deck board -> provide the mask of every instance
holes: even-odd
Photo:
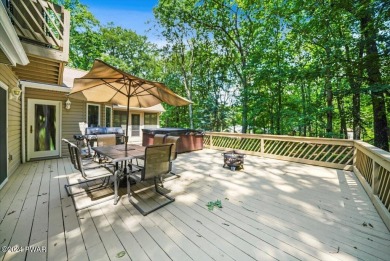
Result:
[[[221,260],[388,260],[390,253],[390,234],[358,180],[352,172],[249,156],[245,160],[245,169],[235,172],[222,168],[220,151],[204,150],[197,152],[181,154],[174,163],[174,171],[181,177],[171,176],[164,181],[165,190],[177,200],[144,218],[128,201],[125,189],[121,189],[122,198],[116,206],[110,201],[76,212],[72,198],[67,196],[64,186],[68,181],[67,177],[76,172],[68,158],[38,161],[21,165],[0,192],[0,238],[1,246],[45,246],[49,252],[34,253],[25,251],[1,253],[0,260]],[[167,200],[155,194],[150,183],[142,183],[132,187],[134,198],[145,208],[150,208]],[[218,199],[222,201],[223,209],[207,210],[206,203]],[[75,201],[82,204],[87,203],[90,197],[76,197]]]
[[[38,195],[38,191],[43,171],[44,162],[31,164],[31,174],[24,179],[18,192],[12,202],[12,204],[6,217],[2,223],[0,229],[2,237],[5,236],[8,240],[5,245],[22,247],[27,246],[28,242],[29,242],[35,208]],[[17,252],[9,252],[5,253],[4,260],[13,260],[24,259],[26,252],[22,251]]]
[[[51,173],[58,170],[52,165],[57,163],[51,160],[46,160],[43,167],[40,185],[36,202],[30,238],[28,244],[31,246],[36,247],[43,248],[47,249],[47,244],[49,221],[48,215],[50,190],[51,177]],[[27,252],[27,256],[26,260],[32,261],[37,260],[37,261],[46,259],[47,251],[43,251],[31,252]]]
[[[63,160],[53,160],[52,162],[54,171],[51,172],[50,186],[49,199],[50,197],[49,206],[50,212],[49,210],[48,241],[48,259],[51,260],[55,259],[58,260],[67,260],[66,243],[63,222],[63,216],[61,204],[60,181],[61,177],[65,176],[64,164]]]
[[[74,204],[72,198],[67,196],[64,186],[67,182],[66,178],[61,178],[59,187],[62,200],[62,207],[65,236],[67,251],[67,256],[69,260],[83,260],[88,259],[88,255],[85,247],[78,216],[75,210]],[[64,163],[65,174],[69,174],[74,173],[74,170],[70,163],[70,159],[62,159]]]

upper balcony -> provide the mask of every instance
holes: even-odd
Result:
[[[25,80],[55,84],[62,84],[63,65],[68,62],[69,53],[70,13],[63,7],[44,0],[2,0],[6,8],[9,17],[20,40],[24,49],[28,56],[30,63],[26,66],[17,65],[14,69],[15,72],[21,80]]]

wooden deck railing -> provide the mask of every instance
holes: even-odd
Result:
[[[376,208],[389,229],[390,229],[390,153],[382,150],[376,147],[361,141],[355,141],[355,155],[353,167],[353,171],[359,179]]]
[[[222,150],[234,149],[241,150],[247,154],[256,155],[271,158],[339,169],[350,170],[354,172],[360,181],[390,231],[390,153],[387,152],[361,141],[334,139],[303,137],[268,135],[221,133],[207,132],[204,137],[204,144],[206,148]]]
[[[352,170],[354,147],[353,141],[349,140],[328,139],[318,138],[267,135],[245,134],[218,133],[206,133],[204,140],[204,146],[215,149],[235,149],[242,150],[249,154],[284,160],[340,169],[345,169]]]
[[[69,12],[61,6],[52,3],[45,0],[10,0],[6,6],[7,12],[12,22],[17,33],[21,40],[29,43],[66,52],[69,50],[69,29],[70,19]]]

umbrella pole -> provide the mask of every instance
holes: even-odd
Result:
[[[128,139],[129,138],[128,133],[129,119],[129,115],[130,99],[130,94],[128,94],[127,106],[127,110],[126,125],[126,129],[125,144],[125,151],[127,151]]]

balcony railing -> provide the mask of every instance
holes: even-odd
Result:
[[[7,12],[13,24],[16,31],[22,42],[54,50],[57,50],[63,53],[62,57],[67,60],[69,51],[69,33],[70,19],[69,12],[60,6],[44,0],[6,0],[6,6]]]
[[[220,133],[209,132],[205,134],[204,144],[207,148],[223,150],[228,149],[237,149],[249,154],[289,161],[304,163],[326,167],[353,171],[360,181],[386,225],[390,230],[390,153],[382,150],[364,142],[351,140],[285,136],[246,134]]]

